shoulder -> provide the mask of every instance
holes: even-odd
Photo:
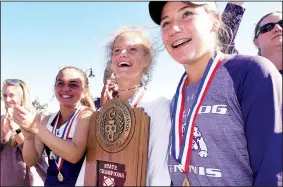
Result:
[[[164,97],[159,94],[149,90],[148,89],[145,93],[143,98],[141,102],[141,105],[151,105],[149,106],[156,108],[154,107],[159,107],[164,105],[168,105],[170,104],[170,100],[169,99]]]
[[[144,108],[145,112],[151,117],[156,117],[154,116],[162,117],[157,115],[163,114],[166,115],[170,110],[170,100],[164,97],[154,94],[149,94],[152,92],[148,92],[146,96],[145,94],[144,97],[139,106],[140,107]]]
[[[41,124],[47,124],[52,122],[48,122],[52,120],[53,117],[54,119],[57,113],[53,113],[51,114],[46,115],[42,114],[36,114],[41,116]]]
[[[78,118],[81,119],[90,118],[92,115],[94,111],[94,110],[88,107],[83,107],[80,112]]]
[[[234,55],[225,55],[223,61],[225,65],[229,64],[237,64],[239,66],[249,66],[255,64],[259,64],[270,63],[272,64],[269,60],[264,57],[260,56],[256,56],[244,55],[236,54]]]
[[[244,76],[248,74],[253,76],[254,77],[265,77],[269,75],[272,76],[278,76],[280,75],[278,71],[271,61],[264,57],[260,56],[237,55],[236,55],[228,55],[224,58],[223,63],[223,65],[227,70],[230,74],[237,74],[237,76],[241,75]]]
[[[266,97],[269,95],[272,99],[274,92],[279,92],[279,90],[282,90],[282,76],[274,65],[271,61],[263,57],[258,56],[234,55],[232,55],[224,60],[224,64],[223,65],[226,69],[231,79],[232,79],[234,88],[239,101],[243,101],[249,95],[256,93],[259,98],[259,96]],[[262,95],[264,90],[265,95],[266,96]]]
[[[36,115],[40,115],[41,119],[40,125],[45,126],[48,130],[52,132],[53,125],[52,124],[53,120],[54,120],[57,113],[53,113],[55,114],[42,115],[44,114],[38,114]]]

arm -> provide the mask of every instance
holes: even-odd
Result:
[[[14,137],[18,145],[20,145],[24,143],[24,137],[22,133],[17,134],[15,133]],[[17,132],[15,130],[12,132]]]
[[[10,121],[10,128],[14,137],[14,138],[16,142],[18,146],[19,145],[23,144],[24,140],[24,136],[22,132],[19,133],[15,132],[19,129],[20,129],[19,125],[16,124],[12,121]]]
[[[85,152],[86,148],[87,140],[88,128],[90,119],[93,112],[90,108],[85,108],[79,115],[77,125],[74,135],[71,141],[67,141],[57,137],[50,132],[47,128],[40,126],[39,127],[39,128],[34,130],[34,132],[39,139],[47,146],[57,155],[72,163],[76,163],[81,159]]]
[[[38,163],[41,158],[42,154],[43,154],[44,146],[43,142],[42,142],[33,134],[24,130],[23,131],[24,135],[25,139],[24,138],[23,154],[23,158],[27,166],[31,167]],[[41,124],[46,127],[48,120],[50,116],[46,116],[42,119]]]
[[[8,114],[6,112],[6,115],[2,115],[1,118],[1,141],[4,140],[4,136],[5,137],[5,141],[9,141],[8,140],[7,138],[10,138],[12,135],[13,140],[12,140],[15,144],[16,145],[21,145],[23,143],[24,137],[22,133],[18,133],[17,135],[16,130],[21,128],[18,125],[12,121],[12,120],[8,118]],[[7,137],[6,137],[9,133],[11,135]]]
[[[16,145],[20,145],[23,144],[24,140],[24,136],[22,132],[21,134],[21,130],[19,125],[15,123],[12,117],[13,112],[13,108],[8,108],[6,111],[6,119],[7,119],[6,121],[8,125],[9,129],[10,130],[11,130],[12,137],[15,142]],[[20,129],[20,133],[19,131]]]
[[[238,30],[240,24],[245,10],[242,6],[244,2],[243,1],[239,1],[235,2],[236,1],[230,1],[226,6],[222,15],[222,20],[225,25],[232,30],[229,33],[229,35],[231,39],[228,41],[224,38],[222,39],[226,45],[225,44],[225,49],[222,49],[230,54],[233,53],[237,53],[237,50],[236,52],[234,41],[236,37]]]
[[[237,92],[243,116],[245,127],[245,131],[248,145],[248,149],[251,167],[253,172],[255,186],[276,186],[278,181],[276,175],[282,172],[282,78],[278,71],[270,61],[264,58],[258,57],[253,60],[260,63],[248,62],[242,62],[245,63],[249,63],[248,69],[241,71],[245,71],[244,78],[241,83]]]
[[[9,132],[9,128],[5,125],[5,115],[1,115],[1,143],[6,143],[4,142],[8,141],[6,137],[8,132]]]

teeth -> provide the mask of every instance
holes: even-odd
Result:
[[[117,65],[121,66],[125,66],[124,65],[128,66],[132,65],[130,63],[126,62],[121,62]]]
[[[63,98],[71,98],[71,96],[69,95],[62,95]]]
[[[173,47],[177,47],[179,45],[189,41],[189,39],[180,39],[182,40],[178,40],[178,41],[173,43],[172,45]]]

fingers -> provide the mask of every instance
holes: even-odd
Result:
[[[113,99],[112,95],[112,91],[110,92],[108,91],[106,96],[107,100]]]
[[[111,81],[112,80],[108,79],[106,81],[106,85],[109,85]]]
[[[18,110],[14,110],[12,114],[13,121],[14,121],[19,124],[18,121],[19,123],[20,117],[19,115],[21,114]]]
[[[33,114],[30,112],[28,113],[23,110],[26,110],[18,107],[16,109],[16,106],[13,112],[13,121],[19,125],[24,128],[29,128],[31,124],[32,123],[34,118],[34,114]]]
[[[22,126],[24,123],[23,124],[24,120],[24,116],[23,118],[22,114],[15,114],[14,112],[13,117],[13,121],[19,125]]]
[[[37,113],[35,117],[35,121],[33,122],[40,124],[41,122],[42,115],[41,117],[41,115]]]
[[[25,108],[21,106],[17,105],[13,107],[14,111],[15,111],[19,113],[26,114],[30,112]]]

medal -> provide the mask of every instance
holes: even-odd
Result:
[[[64,178],[61,172],[59,170],[58,177],[58,181],[63,182]]]
[[[174,96],[174,102],[172,114],[172,155],[180,164],[182,168],[184,173],[188,172],[191,156],[193,135],[194,127],[200,108],[212,81],[218,69],[222,63],[221,59],[222,53],[218,52],[209,61],[206,68],[202,78],[195,98],[192,104],[192,106],[188,116],[186,119],[186,125],[183,133],[182,130],[183,117],[185,106],[185,86],[187,82],[187,73],[185,72],[182,77],[178,85],[176,92]]]
[[[80,110],[80,106],[76,108],[71,115],[71,116],[66,125],[62,134],[62,137],[60,137],[61,139],[66,140],[68,139],[70,131],[74,121],[78,115]],[[51,151],[50,156],[51,161],[53,158],[54,160],[58,170],[58,175],[57,177],[59,182],[63,182],[64,178],[61,172],[60,172],[63,165],[64,159],[59,156],[55,155],[56,154]],[[58,124],[59,118],[59,111],[57,117],[57,118],[52,130],[52,135],[53,133],[56,137],[56,133],[55,130]]]
[[[187,176],[186,174],[185,177],[183,181],[182,186],[190,186]]]

